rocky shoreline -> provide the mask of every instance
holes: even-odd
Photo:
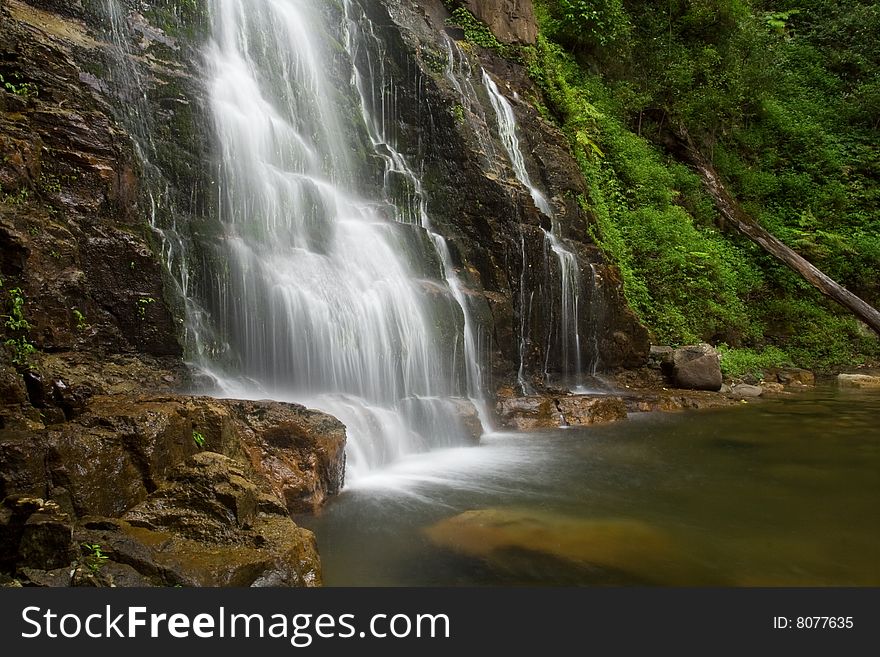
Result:
[[[344,486],[346,428],[332,416],[291,403],[219,399],[175,393],[187,382],[186,373],[167,360],[118,356],[98,363],[80,355],[41,355],[34,367],[24,372],[0,368],[0,583],[9,586],[319,586],[322,570],[313,533],[294,524],[292,513],[314,513]],[[730,406],[810,389],[816,380],[812,373],[791,368],[768,371],[757,385],[733,381],[720,383],[719,390],[681,389],[665,354],[639,369],[619,370],[597,379],[607,390],[583,395],[546,389],[537,394],[518,397],[510,386],[497,391],[497,428],[524,431],[624,421],[630,413],[676,411]],[[859,390],[880,388],[880,376],[867,371],[837,377],[839,387]],[[703,357],[711,351],[702,346],[682,348]]]
[[[316,586],[321,584],[320,562],[312,533],[295,525],[290,514],[315,511],[344,485],[346,428],[333,417],[293,404],[268,401],[238,401],[174,394],[171,389],[180,375],[139,359],[119,358],[78,370],[69,363],[64,377],[52,375],[58,359],[49,357],[23,375],[8,367],[0,371],[0,550],[0,575],[8,585],[77,586]]]

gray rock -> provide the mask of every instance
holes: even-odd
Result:
[[[673,362],[674,349],[669,346],[664,346],[652,345],[650,348],[648,365],[654,369],[671,367]]]
[[[762,396],[765,390],[759,386],[744,384],[740,384],[735,386],[731,390],[730,395],[739,398],[754,398]]]
[[[719,354],[711,345],[705,344],[686,346],[675,350],[672,357],[672,370],[671,374],[673,382],[676,387],[687,389],[716,391],[720,390],[723,382]]]

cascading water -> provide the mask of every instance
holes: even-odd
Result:
[[[453,110],[460,114],[462,119],[466,121],[476,137],[479,147],[484,157],[484,168],[493,175],[499,174],[495,149],[482,104],[473,82],[473,70],[468,58],[453,38],[443,33],[446,47],[446,65],[444,71],[444,76],[456,92],[460,100],[460,105]]]
[[[373,28],[353,2],[345,2],[344,45],[352,60],[352,83],[373,149],[385,161],[385,195],[379,199],[366,198],[362,186],[364,162],[355,161],[356,130],[339,117],[345,90],[331,83],[339,59],[321,36],[333,33],[318,0],[212,0],[213,37],[206,50],[208,96],[219,146],[221,223],[200,294],[227,353],[198,363],[232,396],[273,396],[300,402],[339,416],[348,428],[348,476],[353,477],[412,452],[463,442],[462,397],[470,397],[487,424],[475,327],[443,238],[430,230],[419,179],[386,135],[385,122],[393,107],[393,87],[375,61],[362,73]],[[425,230],[442,263],[439,281],[415,270],[413,264],[431,260],[411,231]],[[406,200],[392,190],[402,179],[409,190]],[[459,382],[456,363],[464,360],[465,382]]]
[[[193,294],[191,271],[191,243],[186,234],[186,214],[191,214],[192,208],[184,210],[175,203],[174,187],[165,175],[162,158],[154,138],[157,120],[155,110],[148,98],[147,83],[151,73],[144,70],[144,55],[132,44],[144,44],[144,35],[138,31],[137,22],[144,22],[144,18],[129,10],[122,0],[103,0],[103,8],[109,28],[108,34],[112,48],[106,62],[111,86],[118,101],[116,109],[130,136],[142,169],[141,182],[147,200],[150,225],[157,238],[162,260],[168,273],[164,282],[174,287],[173,301],[182,304],[184,319],[184,340],[188,351],[198,359],[205,356],[216,342],[208,315]],[[151,31],[151,37],[159,41],[166,47],[176,47],[174,41],[166,37],[159,31]],[[195,204],[191,195],[187,200],[191,206]]]
[[[346,0],[344,4],[346,19],[346,49],[353,63],[352,82],[361,100],[361,110],[373,148],[382,158],[385,164],[385,190],[388,197],[394,192],[395,180],[403,180],[403,188],[409,191],[409,200],[402,205],[412,211],[397,219],[401,221],[415,221],[428,235],[440,260],[443,277],[463,317],[462,332],[467,393],[478,414],[483,431],[490,431],[492,427],[490,414],[484,398],[483,356],[477,329],[466,293],[455,269],[446,239],[432,228],[421,181],[402,153],[398,151],[387,127],[394,124],[386,115],[385,108],[391,105],[385,100],[394,88],[394,82],[384,68],[384,50],[381,40],[376,36],[373,24],[351,0]]]
[[[499,136],[508,155],[515,177],[529,192],[538,210],[550,219],[551,230],[543,229],[544,238],[545,264],[551,253],[557,262],[559,282],[559,321],[551,321],[551,328],[546,334],[544,380],[549,378],[549,356],[554,343],[560,349],[559,360],[562,365],[562,381],[569,386],[578,387],[584,374],[594,375],[598,364],[598,347],[595,330],[590,331],[589,345],[590,357],[588,367],[584,368],[582,346],[584,329],[581,325],[580,314],[581,293],[583,289],[580,269],[576,255],[565,246],[558,218],[546,196],[533,184],[527,170],[516,132],[517,124],[513,108],[489,74],[483,70],[483,82],[497,118]],[[524,280],[520,281],[521,318],[519,384],[523,394],[529,394],[532,389],[525,376],[524,359],[525,344],[529,338],[526,318],[530,311],[525,302]],[[526,268],[525,245],[523,241],[523,272]]]

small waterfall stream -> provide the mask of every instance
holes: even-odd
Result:
[[[373,24],[352,0],[344,0],[346,18],[345,45],[352,62],[352,82],[360,97],[362,113],[373,148],[385,163],[385,193],[390,198],[393,192],[393,178],[402,178],[411,198],[404,206],[411,209],[409,216],[397,217],[402,221],[415,221],[428,235],[440,259],[443,278],[461,312],[463,320],[462,333],[467,396],[476,409],[484,432],[492,431],[491,415],[484,398],[483,352],[478,336],[479,332],[464,288],[454,267],[453,261],[446,239],[432,228],[421,180],[402,153],[398,151],[387,129],[389,122],[384,111],[377,112],[377,106],[383,110],[389,105],[385,101],[387,90],[394,88],[394,83],[386,72],[383,63],[383,44],[375,34]],[[379,104],[375,102],[376,98],[383,99]]]
[[[508,155],[515,177],[529,192],[538,210],[550,220],[551,230],[542,229],[544,234],[545,269],[549,271],[548,258],[556,259],[558,271],[558,307],[558,317],[551,317],[550,328],[542,338],[545,342],[544,380],[548,381],[550,377],[549,357],[555,345],[559,350],[558,361],[562,364],[561,379],[567,386],[578,387],[583,376],[595,374],[598,361],[598,348],[595,337],[596,331],[590,331],[588,348],[592,355],[585,367],[583,342],[587,328],[581,325],[581,303],[584,290],[581,273],[577,257],[564,243],[558,218],[546,196],[531,180],[517,136],[517,125],[513,108],[489,74],[483,69],[482,79],[497,119],[499,136]],[[521,319],[519,385],[523,394],[530,394],[531,388],[524,370],[525,345],[530,338],[526,319]],[[524,278],[520,283],[520,297],[521,317],[525,318],[530,315],[531,300],[526,304]],[[523,258],[523,272],[527,265],[524,238],[521,242]]]

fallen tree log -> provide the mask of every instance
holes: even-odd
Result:
[[[673,140],[667,141],[668,146],[674,149],[681,158],[697,172],[725,223],[731,225],[798,274],[823,294],[844,307],[880,335],[880,311],[836,282],[749,217],[727,190],[714,168],[694,143],[686,129],[679,127]]]

